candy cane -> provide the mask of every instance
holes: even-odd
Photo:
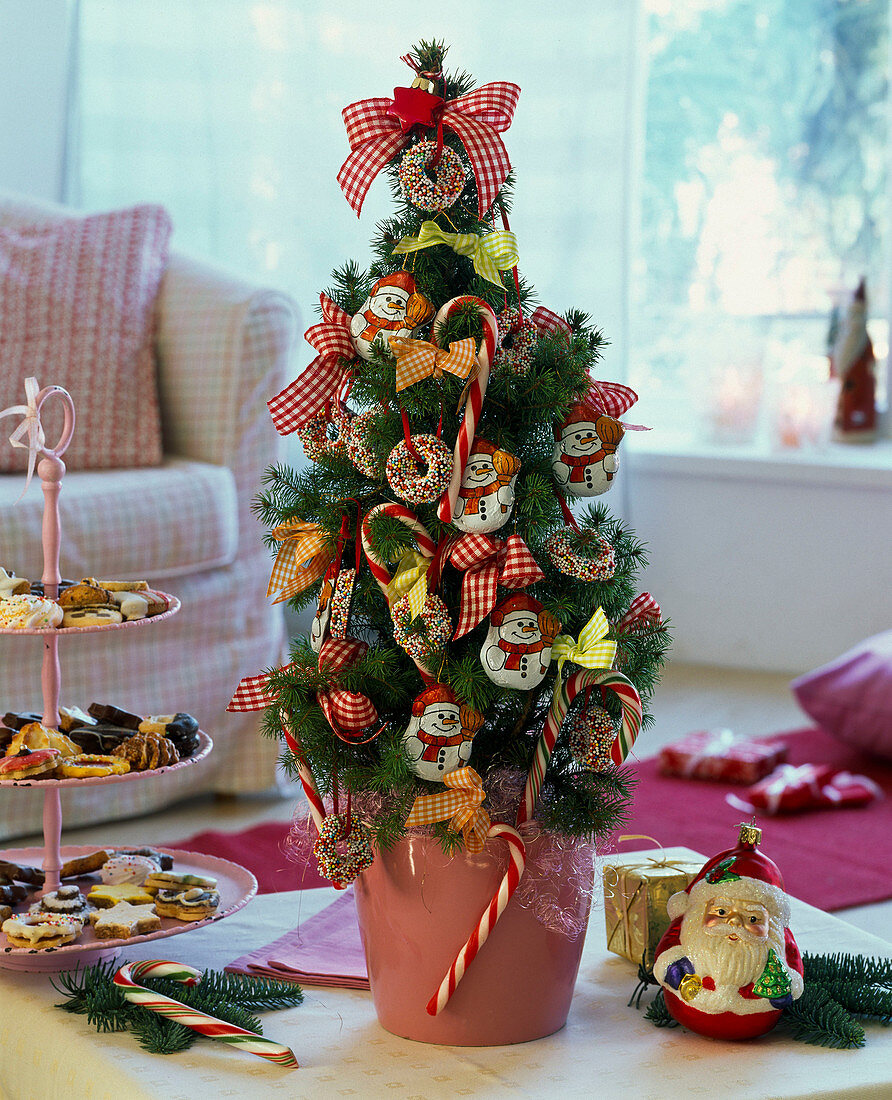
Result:
[[[371,571],[390,606],[390,598],[388,587],[392,578],[386,563],[378,555],[372,546],[370,528],[372,519],[377,515],[385,515],[399,519],[415,533],[420,551],[425,557],[433,558],[436,552],[437,544],[415,514],[404,506],[393,503],[385,503],[374,506],[363,519],[361,531],[362,546]],[[432,670],[414,657],[412,658],[423,678],[430,681],[435,679]]]
[[[298,1063],[291,1049],[264,1037],[213,1017],[138,984],[135,979],[150,975],[169,978],[188,986],[194,986],[200,981],[201,972],[185,965],[161,960],[149,960],[123,965],[114,976],[113,981],[121,990],[127,1000],[205,1035],[240,1047],[248,1052],[287,1068],[298,1068]]]
[[[475,929],[460,950],[438,989],[427,1005],[427,1012],[434,1017],[445,1007],[468,968],[487,939],[506,907],[517,887],[525,867],[525,846],[523,840],[513,827],[503,824],[493,824],[489,830],[486,839],[500,837],[507,843],[510,860],[508,868],[491,902],[480,918]]]
[[[481,299],[468,295],[455,297],[440,308],[433,322],[433,337],[436,342],[438,332],[448,317],[464,304],[471,303],[477,306],[484,325],[484,337],[477,354],[478,367],[476,375],[469,384],[464,417],[455,443],[453,471],[450,483],[442,495],[438,509],[439,519],[445,523],[451,522],[481,411],[488,383],[491,363],[494,356],[498,340],[498,325],[494,311]]]
[[[326,810],[312,773],[306,761],[299,743],[294,735],[283,720],[282,730],[285,740],[294,758],[299,778],[308,801],[310,812],[318,832],[321,831],[322,824],[326,816]]]
[[[562,724],[571,703],[579,692],[589,686],[601,685],[613,691],[619,699],[622,707],[622,725],[611,747],[611,761],[618,766],[625,760],[640,730],[642,715],[641,700],[633,684],[623,674],[610,670],[595,670],[581,669],[570,676],[555,692],[527,779],[523,799],[518,809],[516,823],[519,827],[533,817],[549,761]]]
[[[385,503],[374,506],[363,519],[361,531],[362,546],[372,574],[389,603],[388,587],[392,578],[386,563],[378,555],[372,545],[370,530],[372,519],[380,514],[399,519],[415,533],[420,551],[424,556],[432,558],[436,554],[437,544],[424,526],[413,512],[401,505],[393,503]]]

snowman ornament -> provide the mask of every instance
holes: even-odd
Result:
[[[480,437],[474,437],[454,509],[452,523],[461,530],[470,533],[491,533],[502,527],[509,518],[515,502],[515,482],[521,466],[520,461],[513,455],[497,448],[490,442]]]
[[[401,739],[413,771],[419,778],[430,781],[441,781],[445,775],[465,765],[470,757],[473,738],[483,723],[483,716],[471,707],[459,703],[452,689],[445,685],[437,684],[421,693],[413,703],[410,721]]]
[[[370,360],[374,343],[380,349],[387,349],[390,336],[410,337],[415,328],[432,314],[434,308],[417,290],[414,278],[408,271],[398,271],[377,281],[357,314],[352,317],[350,325],[351,339],[358,355],[365,360]]]
[[[618,447],[625,432],[619,421],[584,404],[573,407],[566,419],[555,431],[556,439],[552,455],[552,470],[559,487],[571,496],[599,496],[610,489],[619,466]]]
[[[561,625],[538,601],[525,594],[515,594],[501,601],[490,614],[489,629],[480,652],[481,662],[489,678],[500,687],[529,690],[539,686],[547,673],[551,660],[551,647]]]

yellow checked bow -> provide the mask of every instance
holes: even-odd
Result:
[[[562,667],[567,660],[589,669],[611,669],[616,653],[616,642],[606,639],[610,626],[602,608],[599,607],[581,631],[577,641],[568,635],[558,635],[552,646],[552,659],[558,661],[558,674],[556,682],[556,691],[560,689]]]
[[[279,594],[273,602],[277,603],[288,599],[304,590],[324,574],[334,555],[334,551],[326,540],[324,530],[317,524],[291,519],[273,528],[272,535],[281,544],[273,567],[267,591],[268,597],[278,590]]]
[[[396,388],[398,392],[409,387],[417,382],[432,377],[440,379],[445,371],[464,380],[468,378],[476,362],[476,342],[472,337],[451,343],[448,352],[426,341],[392,336],[388,342],[396,358]]]
[[[495,230],[484,235],[469,233],[451,233],[443,231],[435,221],[424,221],[417,237],[403,237],[393,250],[393,254],[405,254],[440,244],[448,245],[458,254],[472,259],[475,271],[483,278],[501,287],[502,283],[499,272],[509,270],[520,262],[515,233],[505,230]]]
[[[413,619],[422,614],[427,593],[427,572],[430,567],[432,560],[411,549],[403,554],[395,572],[387,588],[387,599],[391,605],[408,593],[408,600]]]
[[[462,832],[467,850],[472,853],[481,852],[490,826],[490,816],[481,806],[486,796],[479,774],[472,768],[465,766],[443,776],[442,782],[449,789],[433,795],[421,795],[417,797],[405,823],[407,827],[431,824],[449,819],[451,827]]]

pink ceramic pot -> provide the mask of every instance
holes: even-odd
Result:
[[[426,1006],[492,897],[507,866],[507,856],[499,841],[489,841],[483,854],[446,856],[435,839],[428,836],[407,837],[388,852],[377,852],[375,863],[355,881],[356,904],[378,1022],[387,1030],[402,1037],[431,1043],[466,1046],[486,1046],[517,1043],[543,1037],[560,1029],[566,1023],[584,941],[584,930],[574,938],[549,930],[513,897],[444,1009],[436,1016],[427,1015]],[[581,884],[579,874],[572,874],[573,853],[563,853],[555,879],[558,905],[575,913],[578,927],[585,928],[591,899],[591,878]],[[537,854],[547,842],[538,837],[527,845],[527,871],[536,868]]]

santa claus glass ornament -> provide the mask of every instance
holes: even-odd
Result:
[[[393,335],[409,337],[416,328],[433,315],[433,306],[425,297],[417,292],[415,280],[408,271],[399,271],[378,280],[358,313],[352,317],[350,327],[351,339],[358,355],[365,360],[371,359],[373,343],[380,350],[387,350],[389,337]]]
[[[480,437],[474,437],[453,513],[452,523],[462,531],[472,533],[490,533],[500,529],[508,520],[515,503],[515,484],[521,465],[516,457]]]
[[[563,423],[555,428],[555,443],[552,455],[552,472],[559,486],[566,494],[573,496],[599,496],[611,489],[619,464],[617,449],[624,435],[623,427],[617,420],[583,403],[573,408]]]
[[[484,722],[482,714],[470,707],[459,703],[452,689],[445,685],[437,684],[420,694],[413,703],[410,721],[402,739],[403,745],[413,771],[419,778],[431,781],[441,781],[445,775],[466,765],[471,755],[473,738]]]
[[[551,646],[562,625],[538,601],[525,594],[515,594],[501,601],[490,614],[489,628],[479,656],[489,679],[501,687],[528,690],[538,687],[544,678],[551,662]]]
[[[663,988],[667,1009],[678,1022],[701,1035],[724,1039],[748,1039],[767,1033],[777,1022],[784,1008],[800,997],[803,989],[803,965],[797,945],[789,927],[789,903],[778,867],[757,849],[762,831],[752,825],[742,825],[737,846],[710,859],[687,889],[669,897],[668,912],[673,922],[657,946],[653,973]]]

